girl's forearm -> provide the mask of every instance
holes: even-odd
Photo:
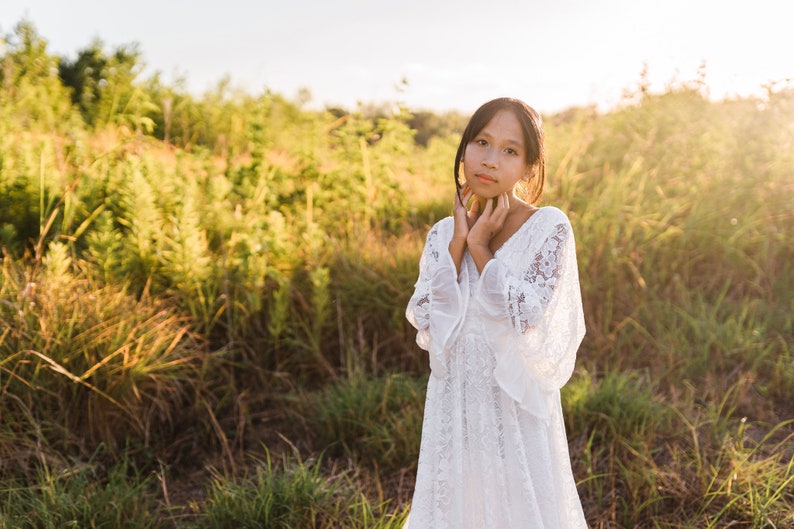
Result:
[[[494,256],[487,244],[470,244],[468,247],[473,260],[479,272],[482,273],[482,272],[486,265]]]
[[[450,242],[448,248],[451,256],[456,267],[456,273],[460,275],[461,266],[464,252],[467,244],[466,237],[453,237]]]

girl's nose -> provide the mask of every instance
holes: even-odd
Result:
[[[496,162],[491,157],[487,157],[482,160],[481,164],[485,167],[490,168],[495,168],[496,166]]]

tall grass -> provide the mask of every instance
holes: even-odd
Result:
[[[302,395],[290,409],[296,420],[305,424],[305,437],[313,440],[319,449],[331,455],[345,455],[351,457],[360,465],[374,467],[388,474],[414,468],[417,460],[422,421],[422,411],[424,400],[424,381],[398,375],[373,378],[359,374],[331,385],[322,390]]]
[[[135,105],[95,126],[82,122],[51,68],[17,69],[20,57],[41,56],[40,65],[52,64],[40,47],[13,48],[5,57],[0,98],[0,235],[3,252],[0,282],[0,466],[3,490],[44,520],[55,510],[36,493],[45,490],[97,496],[77,480],[50,479],[57,461],[93,462],[94,482],[111,484],[115,463],[129,460],[159,476],[159,489],[138,474],[132,489],[161,507],[137,526],[259,523],[397,527],[407,506],[418,445],[427,362],[403,316],[427,227],[447,213],[457,133],[448,131],[417,143],[405,109],[308,110],[275,94],[239,95],[225,85],[198,102],[156,83],[131,90],[149,103],[172,97],[170,142],[147,135],[146,122],[161,123],[163,116]],[[696,83],[672,86],[663,94],[639,92],[609,113],[574,108],[546,118],[549,186],[544,201],[567,211],[575,229],[588,332],[574,377],[563,394],[572,457],[588,519],[593,527],[791,527],[792,477],[794,298],[794,129],[794,93],[790,86],[770,85],[765,97],[710,102]],[[165,484],[182,483],[195,472],[207,487],[187,487],[177,496]]]
[[[390,508],[387,504],[375,505],[355,489],[344,474],[329,477],[322,472],[317,462],[286,459],[278,466],[269,458],[256,464],[254,476],[243,480],[234,480],[218,477],[213,481],[207,496],[207,504],[203,509],[204,514],[198,523],[200,527],[223,529],[228,528],[259,528],[264,527],[277,529],[339,527],[354,529],[389,529],[402,527],[405,520],[405,513],[398,509]]]
[[[5,481],[0,486],[0,529],[61,529],[67,527],[101,527],[125,529],[146,529],[166,527],[159,518],[164,509],[152,493],[153,485],[151,478],[142,476],[125,462],[113,467],[108,471],[102,471],[96,463],[89,462],[83,465],[66,466],[61,470],[44,464],[39,468],[34,486],[30,486],[21,482]]]
[[[75,267],[65,244],[52,242],[40,266],[4,258],[0,289],[4,302],[0,307],[3,329],[0,339],[0,400],[3,412],[0,441],[1,466],[4,472],[22,469],[47,455],[47,449],[90,452],[101,443],[114,449],[125,445],[131,437],[139,439],[141,447],[168,440],[176,433],[183,418],[179,409],[194,399],[203,347],[201,338],[192,333],[187,320],[161,301],[146,296],[134,298],[122,285],[96,283]]]

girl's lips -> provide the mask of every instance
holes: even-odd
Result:
[[[476,177],[480,182],[486,184],[491,184],[496,182],[493,178],[486,174],[477,174]]]

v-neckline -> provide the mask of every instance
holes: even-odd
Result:
[[[528,226],[531,222],[540,212],[544,208],[538,208],[515,230],[513,234],[512,234],[506,239],[502,243],[494,252],[493,250],[493,255],[495,258],[503,248],[513,239]]]

